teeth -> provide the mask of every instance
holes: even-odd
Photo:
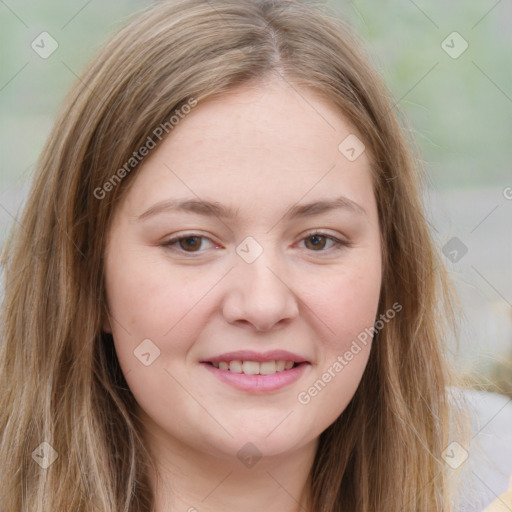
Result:
[[[218,363],[211,363],[217,368],[221,370],[228,370],[235,373],[243,373],[249,375],[269,375],[291,369],[294,365],[294,361],[287,361],[283,360],[262,362],[248,361],[242,361],[236,360],[228,362],[222,361]]]
[[[255,375],[260,373],[260,364],[257,362],[248,361],[244,361],[242,364],[243,373],[250,375]]]
[[[259,368],[259,373],[262,375],[267,375],[276,373],[276,362],[274,361],[267,361],[269,362],[264,362],[260,363]]]
[[[236,373],[242,373],[243,368],[242,366],[242,362],[240,361],[231,361],[230,363],[226,363],[228,366],[229,364],[229,370]]]

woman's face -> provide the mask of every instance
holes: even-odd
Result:
[[[381,250],[377,209],[372,187],[369,156],[351,128],[334,107],[309,91],[278,81],[233,90],[228,95],[199,104],[174,128],[170,136],[145,159],[114,217],[108,237],[105,265],[109,321],[105,321],[105,330],[112,333],[119,362],[147,430],[163,447],[184,446],[224,458],[254,450],[256,454],[279,455],[310,444],[339,416],[354,395],[368,360],[371,342],[361,343],[362,334],[375,323],[381,282]]]

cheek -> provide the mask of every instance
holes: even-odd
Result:
[[[297,397],[298,404],[319,420],[318,428],[325,428],[341,414],[355,394],[367,364],[371,349],[372,331],[376,318],[381,285],[381,267],[379,257],[372,257],[370,261],[362,261],[357,265],[347,266],[347,272],[338,272],[319,289],[319,294],[309,296],[309,303],[320,320],[317,325],[323,325],[322,329],[318,331],[323,333],[317,368],[313,377],[300,391]]]
[[[373,265],[366,265],[354,266],[349,269],[335,273],[320,286],[315,289],[319,291],[314,294],[310,293],[308,297],[309,305],[325,327],[321,331],[325,333],[324,341],[327,355],[331,356],[333,351],[339,352],[346,349],[359,334],[374,324],[377,312],[381,286],[381,271],[379,262],[375,261]]]
[[[134,350],[146,339],[151,340],[160,351],[159,363],[168,360],[188,349],[191,342],[196,337],[201,328],[201,315],[204,316],[205,294],[218,280],[218,275],[203,275],[193,279],[188,278],[185,273],[170,269],[168,265],[160,259],[153,258],[149,261],[132,253],[130,260],[118,257],[122,254],[120,250],[115,261],[108,262],[106,278],[107,299],[111,318],[110,323],[120,364],[128,371],[134,367],[138,367],[138,362],[134,357]]]
[[[315,297],[310,296],[310,305],[315,304],[315,313],[321,321],[317,321],[318,333],[322,333],[322,338],[318,345],[318,364],[313,376],[300,390],[296,398],[304,413],[308,413],[315,418],[315,427],[319,432],[332,423],[341,414],[355,394],[367,364],[371,349],[372,332],[370,328],[374,325],[377,313],[380,290],[380,268],[378,264],[374,269],[365,268],[360,272],[353,272],[338,275],[322,288],[322,293]]]

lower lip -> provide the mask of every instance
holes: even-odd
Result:
[[[274,391],[285,387],[296,381],[302,376],[309,364],[310,363],[302,363],[293,368],[272,374],[268,375],[247,375],[243,373],[237,373],[226,370],[221,370],[208,363],[200,363],[210,371],[220,380],[232,386],[237,389],[245,391],[266,392]]]

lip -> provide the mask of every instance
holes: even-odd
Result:
[[[239,390],[254,392],[270,392],[278,390],[290,385],[294,382],[298,380],[311,365],[307,362],[302,362],[293,368],[272,374],[268,375],[248,375],[241,373],[237,373],[217,368],[207,362],[201,362],[201,365],[209,371],[221,381]],[[255,359],[244,359],[253,361]],[[225,359],[220,359],[220,361],[225,361]],[[279,359],[287,359],[283,357]],[[211,361],[217,362],[215,359]]]
[[[248,361],[261,362],[282,360],[289,361],[296,363],[310,362],[301,356],[284,350],[273,350],[262,353],[254,351],[244,350],[242,351],[238,351],[226,353],[200,361],[202,363],[211,363],[213,362],[218,363],[223,361],[228,362],[237,360],[244,361]]]

